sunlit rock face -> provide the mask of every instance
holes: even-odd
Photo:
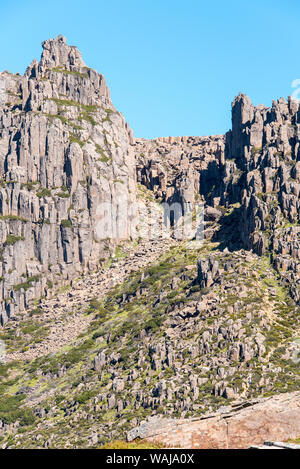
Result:
[[[122,200],[129,204],[135,202],[135,160],[129,141],[129,131],[122,115],[114,108],[103,76],[85,65],[77,48],[67,45],[65,38],[60,36],[43,43],[43,52],[40,62],[34,60],[23,76],[2,72],[0,76],[1,87],[0,114],[0,170],[1,174],[0,205],[0,242],[2,247],[0,309],[2,323],[20,310],[27,307],[31,299],[44,296],[55,279],[66,280],[88,270],[94,270],[109,254],[109,248],[98,235],[100,219],[99,205],[107,202],[112,205],[114,213],[114,241],[130,237],[132,229],[130,217],[125,216]]]

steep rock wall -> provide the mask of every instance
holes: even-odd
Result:
[[[109,248],[102,235],[97,239],[97,228],[103,214],[99,213],[99,204],[104,202],[112,205],[114,213],[113,227],[115,240],[131,237],[133,223],[124,209],[125,202],[130,203],[135,201],[136,180],[134,155],[129,144],[129,133],[123,117],[113,106],[103,75],[86,67],[77,48],[67,45],[63,36],[43,42],[43,53],[39,64],[35,59],[22,77],[7,72],[1,73],[0,78],[6,95],[0,106],[0,240],[2,261],[0,265],[0,316],[2,324],[10,317],[30,304],[31,299],[45,295],[54,282],[60,282],[96,268],[109,254]]]
[[[170,203],[179,202],[189,211],[200,201],[206,205],[205,216],[207,225],[216,219],[220,222],[219,229],[205,230],[208,236],[224,241],[224,246],[234,249],[241,247],[251,250],[260,255],[270,255],[272,261],[283,281],[290,289],[291,294],[296,302],[300,302],[300,262],[300,231],[299,227],[300,213],[300,151],[299,144],[300,120],[299,103],[291,99],[274,101],[271,108],[260,105],[255,107],[246,95],[240,93],[232,102],[232,129],[223,136],[201,137],[171,137],[152,140],[137,139],[134,144],[137,160],[137,180],[153,191],[157,198]],[[223,217],[211,208],[223,211]],[[236,234],[233,238],[229,236],[230,232]],[[229,218],[227,210],[231,210]]]

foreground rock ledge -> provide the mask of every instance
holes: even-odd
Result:
[[[127,437],[129,441],[138,438],[161,442],[169,446],[197,449],[245,449],[252,445],[259,445],[268,440],[283,441],[296,438],[300,435],[300,392],[292,392],[254,401],[245,402],[221,409],[216,414],[208,415],[198,419],[175,419],[153,418],[143,423],[128,433]]]

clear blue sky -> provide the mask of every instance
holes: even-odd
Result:
[[[66,37],[69,44],[78,46],[87,65],[104,74],[110,88],[114,105],[124,114],[136,136],[149,138],[172,135],[205,135],[223,133],[229,129],[231,124],[230,110],[233,97],[241,91],[249,95],[253,103],[271,105],[272,100],[292,94],[291,82],[300,77],[300,0],[251,0],[246,3],[239,0],[79,0],[16,0],[12,1],[0,0],[1,27],[0,32],[0,69],[23,73],[27,65],[35,58],[40,59],[42,40],[62,34]]]

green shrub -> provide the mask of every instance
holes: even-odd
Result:
[[[91,123],[94,127],[97,123],[91,115],[87,112],[82,112],[78,119],[81,123],[84,120],[90,123]]]
[[[59,358],[59,362],[64,365],[68,368],[84,359],[85,355],[86,357],[86,353],[94,344],[94,343],[92,339],[87,339],[87,340],[77,347],[72,348],[72,349]]]
[[[43,312],[42,308],[38,307],[37,307],[33,309],[29,312],[30,316],[37,315],[43,314],[41,313]]]
[[[0,398],[0,418],[3,422],[8,424],[16,422],[18,420],[21,426],[31,425],[35,422],[35,417],[32,409],[25,407],[20,407],[21,402],[27,397],[23,394],[19,394],[14,396],[4,395]]]
[[[70,194],[68,193],[62,192],[60,192],[56,194],[58,197],[63,198],[69,198],[70,196]]]
[[[6,214],[8,215],[2,215],[0,216],[0,220],[7,220],[11,221],[18,220],[24,222],[28,222],[29,220],[18,216],[16,215]]]
[[[74,400],[80,404],[85,404],[87,401],[96,396],[97,392],[98,391],[85,391],[79,394],[74,397]]]
[[[32,287],[32,283],[35,282],[37,282],[39,280],[39,276],[31,276],[33,277],[29,277],[26,282],[23,282],[19,284],[14,285],[13,288],[15,291],[19,291],[19,290],[23,289],[26,291],[30,288]]]
[[[26,407],[18,410],[18,420],[20,421],[20,425],[22,426],[26,426],[33,425],[35,421],[36,418],[31,408],[26,408]]]
[[[17,242],[19,241],[23,241],[26,239],[22,236],[17,236],[9,234],[6,239],[4,243],[4,246],[13,245]]]
[[[32,182],[22,183],[21,186],[21,188],[26,188],[30,191],[35,189],[35,185],[36,185],[40,184],[36,181],[34,181]]]
[[[100,301],[95,298],[94,298],[90,301],[89,306],[89,308],[93,310],[98,310],[100,309],[102,305]]]
[[[99,153],[101,156],[100,161],[104,163],[110,161],[111,158],[106,155],[103,149],[100,145],[96,144],[95,145],[97,153]]]
[[[68,219],[63,219],[65,220],[61,220],[61,226],[65,228],[72,228],[72,222]]]
[[[65,399],[65,396],[63,395],[59,395],[61,394],[57,395],[55,398],[55,402],[57,406],[58,405]]]
[[[47,197],[51,196],[51,190],[47,188],[44,188],[40,189],[37,193],[37,197],[41,198],[43,197]]]
[[[70,135],[69,139],[70,143],[75,143],[80,144],[78,145],[82,148],[85,143],[86,142],[81,141],[80,138],[73,134],[70,134]]]
[[[88,74],[87,73],[83,73],[75,71],[71,71],[63,68],[64,67],[59,66],[58,67],[52,68],[51,71],[59,73],[63,73],[63,74],[76,76],[82,78],[88,78]]]
[[[77,102],[72,100],[64,100],[56,98],[51,98],[51,100],[55,102],[58,106],[71,106],[80,107],[80,103]]]
[[[163,321],[162,318],[153,318],[146,322],[145,327],[146,331],[152,330],[150,331],[154,332],[157,331],[160,327]]]
[[[41,327],[42,325],[42,324],[38,322],[34,322],[33,320],[27,320],[20,326],[23,333],[26,334],[31,334]]]

